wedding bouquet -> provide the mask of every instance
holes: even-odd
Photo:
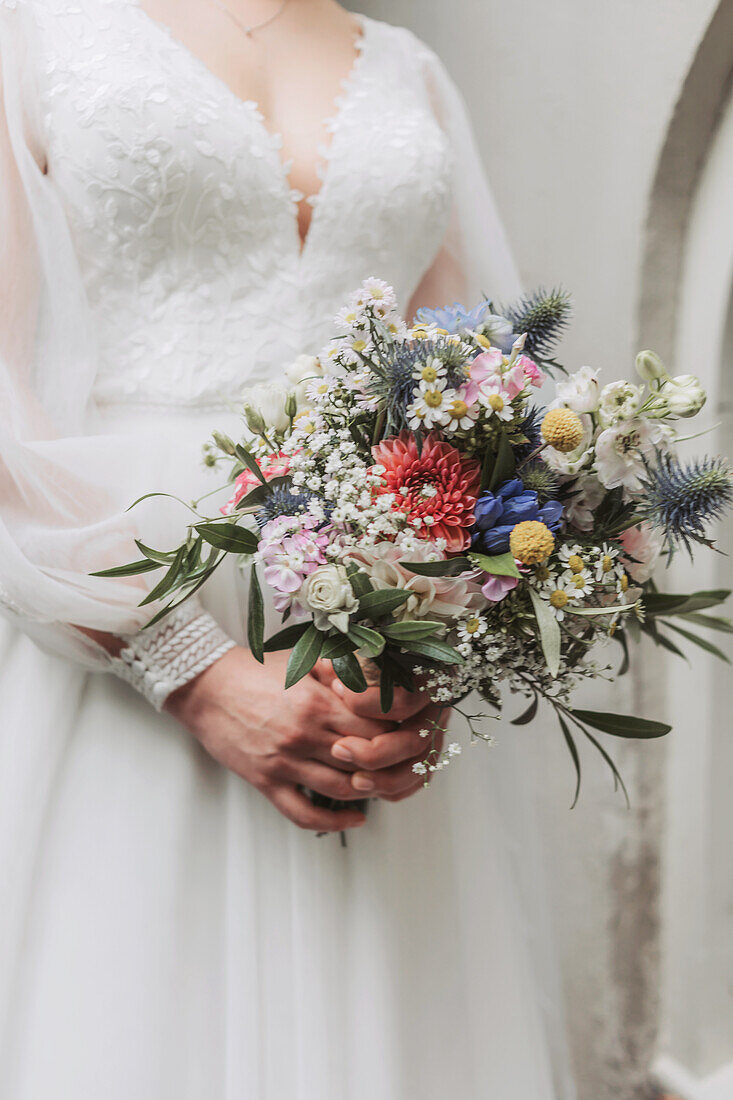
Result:
[[[390,710],[395,686],[418,691],[464,714],[472,738],[488,739],[485,725],[461,703],[474,690],[497,715],[507,694],[529,701],[514,724],[530,723],[542,699],[554,709],[580,781],[578,735],[594,745],[624,785],[597,732],[638,739],[661,736],[670,730],[663,722],[574,708],[571,691],[582,681],[611,675],[597,644],[613,638],[623,647],[622,674],[628,667],[628,646],[642,635],[677,653],[676,635],[724,656],[691,626],[731,632],[729,621],[703,613],[726,598],[724,591],[671,594],[658,591],[651,574],[659,556],[710,542],[708,528],[732,503],[731,470],[722,458],[681,461],[679,425],[700,411],[706,396],[695,376],[670,377],[657,355],[643,351],[635,361],[640,381],[599,382],[598,373],[587,366],[568,376],[551,356],[570,315],[567,294],[539,292],[506,309],[483,300],[476,308],[421,309],[411,326],[398,315],[394,291],[379,279],[368,279],[336,317],[334,341],[317,357],[300,356],[281,384],[256,387],[246,397],[241,440],[216,432],[205,448],[205,462],[228,467],[229,499],[215,516],[202,514],[198,503],[184,544],[163,553],[138,543],[143,559],[106,575],[166,568],[145,602],[168,600],[156,619],[197,590],[229,554],[239,555],[250,577],[247,639],[259,662],[267,651],[290,649],[285,687],[306,676],[320,658],[331,662],[336,676],[354,692],[378,682],[383,711]],[[440,770],[460,749],[457,743],[438,749],[437,724],[425,760],[414,765],[419,774]],[[265,640],[263,581],[285,625]],[[541,408],[536,395],[552,373],[558,376],[548,408]]]

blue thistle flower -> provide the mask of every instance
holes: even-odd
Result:
[[[314,498],[315,494],[308,492],[294,492],[288,486],[280,485],[274,487],[262,503],[261,507],[255,514],[255,519],[259,527],[263,528],[266,523],[282,515],[294,516],[306,511],[310,502]]]
[[[518,333],[526,333],[525,352],[532,357],[543,361],[549,358],[568,324],[571,311],[571,302],[570,295],[560,287],[549,291],[540,288],[530,295],[526,295],[518,302],[502,311],[510,322],[514,331]]]
[[[525,436],[529,442],[517,445],[514,449],[514,453],[517,465],[528,458],[543,442],[541,434],[541,424],[546,411],[543,407],[530,406],[526,409],[525,417],[521,423],[517,425],[517,433]]]
[[[673,454],[657,453],[656,466],[647,465],[646,476],[641,481],[647,496],[638,509],[641,517],[664,532],[666,547],[670,554],[682,544],[691,556],[693,543],[713,545],[705,531],[708,525],[722,517],[733,505],[733,475],[726,459],[705,457],[682,464]]]
[[[380,356],[377,369],[373,371],[368,387],[368,394],[383,403],[386,409],[385,433],[390,434],[395,433],[407,426],[406,409],[413,402],[415,388],[420,384],[412,375],[436,356],[447,366],[447,378],[450,386],[459,386],[466,378],[463,362],[464,353],[445,337],[440,335],[434,338],[395,343],[386,354]]]

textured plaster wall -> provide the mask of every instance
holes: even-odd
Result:
[[[373,16],[410,26],[439,51],[469,101],[484,159],[527,285],[561,282],[574,292],[576,313],[573,331],[562,352],[572,368],[592,360],[608,381],[631,370],[640,335],[638,320],[646,221],[660,152],[684,79],[717,4],[712,0],[418,0],[363,0],[355,5]],[[607,774],[587,747],[580,807],[570,814],[571,764],[553,726],[531,733],[546,761],[547,780],[541,808],[547,831],[555,924],[559,930],[579,1100],[639,1100],[647,1095],[645,1081],[655,1040],[658,980],[658,889],[664,744],[611,745],[631,793],[632,811],[612,792]],[[594,696],[593,706],[652,714],[663,713],[663,667],[653,650],[645,650],[637,674],[604,689],[605,699]]]

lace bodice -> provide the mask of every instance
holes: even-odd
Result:
[[[421,67],[422,45],[408,31],[363,17],[358,55],[328,125],[332,141],[320,151],[321,191],[314,197],[312,222],[303,250],[296,221],[299,195],[290,186],[277,135],[270,134],[255,103],[242,100],[133,0],[43,0],[37,7],[41,117],[49,169],[67,213],[83,281],[96,323],[100,362],[94,393],[98,401],[214,405],[236,396],[244,384],[270,377],[302,351],[317,351],[329,336],[332,319],[346,292],[374,273],[395,285],[405,305],[439,247],[446,228],[450,202],[450,146],[435,115]]]

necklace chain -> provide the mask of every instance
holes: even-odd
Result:
[[[251,37],[254,31],[258,31],[271,23],[281,15],[289,0],[282,0],[279,6],[270,16],[258,23],[252,24],[247,24],[238,16],[221,0],[214,0],[216,6],[230,18],[245,35]]]

